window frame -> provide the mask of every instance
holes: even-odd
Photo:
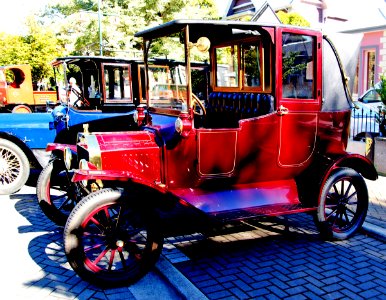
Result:
[[[102,88],[105,101],[105,103],[119,103],[130,104],[134,102],[134,97],[133,92],[132,81],[131,64],[117,63],[102,63]],[[120,80],[123,80],[123,87],[121,83],[120,89],[120,93],[125,92],[125,87],[124,83],[125,79],[125,76],[123,76],[123,71],[127,70],[128,73],[129,89],[130,96],[128,98],[125,94],[124,97],[123,97],[115,99],[115,98],[111,99],[107,93],[105,75],[105,71],[108,70],[116,68],[117,67],[121,67],[122,73],[121,75],[120,73]]]
[[[277,94],[279,98],[279,102],[285,104],[291,103],[296,104],[296,107],[300,110],[302,110],[301,106],[305,104],[311,105],[317,110],[320,108],[322,95],[322,51],[322,35],[316,31],[310,30],[293,29],[283,28],[279,28],[277,36],[277,62],[277,70],[278,74],[277,79]],[[313,98],[287,98],[283,97],[283,88],[282,81],[283,83],[282,64],[282,35],[286,33],[309,36],[314,38],[314,45],[313,49],[314,63],[313,69],[314,77],[314,94]]]
[[[213,64],[212,65],[212,81],[213,91],[240,92],[259,92],[266,91],[265,82],[266,71],[264,51],[265,52],[263,44],[263,39],[261,38],[252,37],[252,38],[241,39],[224,43],[219,44],[212,47],[212,51],[211,55]],[[217,62],[216,49],[227,47],[231,46],[237,46],[238,78],[238,82],[237,86],[232,87],[222,86],[217,86]],[[245,83],[245,72],[244,47],[242,46],[249,45],[256,45],[258,42],[260,69],[260,86],[247,86]],[[269,74],[270,78],[272,78],[272,74]]]

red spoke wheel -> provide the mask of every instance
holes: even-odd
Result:
[[[316,222],[323,236],[330,238],[343,240],[348,238],[355,234],[362,226],[367,214],[368,206],[368,191],[363,177],[354,170],[349,168],[339,168],[332,173],[324,185],[320,196]]]
[[[75,183],[71,182],[72,175],[66,171],[63,161],[60,159],[52,159],[42,171],[39,176],[37,184],[37,197],[39,205],[42,210],[47,217],[56,224],[60,226],[64,226],[71,211],[79,200],[87,194]]]
[[[103,189],[89,195],[80,201],[71,213],[65,226],[64,233],[64,243],[66,256],[71,266],[80,277],[89,282],[104,287],[113,287],[127,285],[135,282],[147,273],[157,261],[162,250],[163,238],[159,229],[159,219],[156,213],[149,208],[145,212],[129,207],[130,200],[123,196],[121,191],[110,189]]]

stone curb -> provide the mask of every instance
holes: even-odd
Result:
[[[376,237],[381,240],[386,241],[386,229],[381,227],[365,221],[365,222],[362,227],[366,232],[375,237]]]
[[[200,300],[209,299],[195,286],[183,275],[162,255],[161,255],[155,267],[161,274],[164,278],[171,286],[175,288],[177,292],[181,295],[182,299],[196,300]]]

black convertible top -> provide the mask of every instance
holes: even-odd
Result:
[[[252,35],[261,33],[263,27],[267,28],[268,27],[274,28],[281,27],[285,27],[302,28],[294,26],[281,24],[272,24],[247,21],[212,20],[195,20],[178,19],[154,27],[148,28],[136,33],[134,37],[142,37],[146,39],[151,39],[163,36],[180,31],[187,26],[189,26],[190,35],[194,35],[197,37],[204,35],[208,37],[208,38],[215,37],[226,34],[232,34],[232,30],[238,30],[243,31],[244,34],[250,34]],[[306,30],[313,30],[307,28]],[[305,30],[304,27],[301,29]]]

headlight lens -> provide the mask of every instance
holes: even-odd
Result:
[[[82,170],[89,170],[88,163],[85,159],[81,159],[79,163],[79,169]],[[88,182],[87,180],[82,180],[81,183],[83,186],[87,186]]]
[[[179,118],[177,118],[175,122],[175,129],[177,133],[181,133],[183,129],[183,121]]]
[[[138,121],[138,112],[136,109],[133,113],[133,119],[136,124]]]
[[[64,163],[67,170],[70,170],[71,169],[72,157],[72,152],[70,148],[69,147],[65,147],[67,148],[64,148]]]

